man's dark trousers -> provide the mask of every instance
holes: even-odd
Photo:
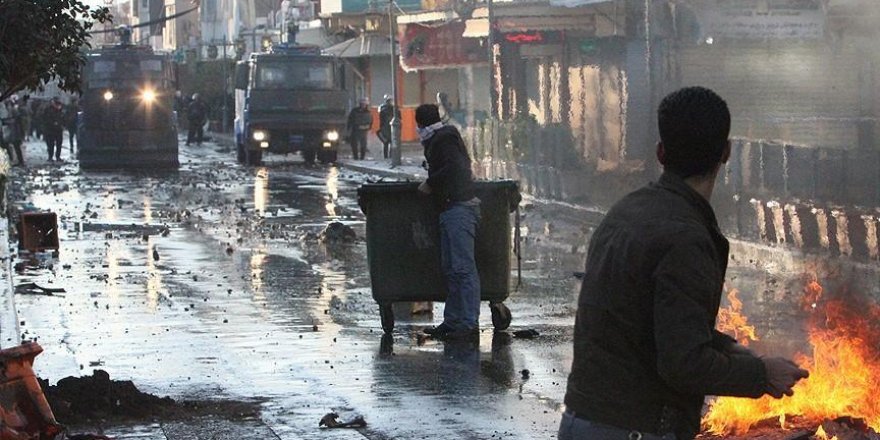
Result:
[[[188,145],[195,141],[200,146],[203,139],[203,124],[196,121],[190,121],[188,129],[187,141],[186,144]]]
[[[365,157],[367,146],[367,130],[352,130],[350,142],[352,147],[353,159],[359,160],[357,159],[363,160]]]
[[[61,130],[50,129],[43,134],[46,142],[48,155],[48,159],[51,160],[54,158],[60,160],[62,143],[63,141],[63,131]]]

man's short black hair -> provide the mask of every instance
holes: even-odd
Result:
[[[415,121],[419,126],[426,127],[441,121],[438,106],[435,104],[422,104],[415,109]]]
[[[663,163],[665,170],[676,174],[684,178],[696,175],[704,175],[712,171],[720,161],[727,143],[731,124],[730,112],[726,103],[721,97],[711,90],[703,87],[686,87],[671,93],[662,100],[657,111],[660,138],[665,151]]]

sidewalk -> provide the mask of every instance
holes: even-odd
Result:
[[[0,205],[0,210],[4,213],[0,218],[0,348],[9,348],[20,344],[20,337],[19,324],[14,302],[13,255],[10,243],[10,220],[7,216],[9,176],[11,172],[11,167],[7,155],[0,151],[0,173],[6,178],[0,178]]]
[[[404,143],[401,148],[401,165],[393,168],[389,159],[376,159],[356,160],[348,158],[340,158],[337,162],[338,165],[355,171],[377,175],[386,178],[396,180],[424,180],[427,176],[427,170],[421,166],[424,159],[421,145],[414,143]],[[373,151],[381,152],[381,145]]]
[[[20,336],[19,325],[14,301],[13,256],[10,245],[9,230],[10,227],[8,218],[0,218],[0,267],[0,273],[2,273],[0,284],[0,348],[4,349],[19,345],[20,343]]]

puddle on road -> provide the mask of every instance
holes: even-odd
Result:
[[[417,438],[428,433],[438,438],[541,438],[555,432],[570,356],[570,330],[575,283],[570,273],[581,266],[583,257],[569,246],[540,246],[555,243],[552,237],[533,237],[523,286],[506,301],[514,316],[513,328],[536,328],[543,336],[530,341],[493,336],[486,304],[482,310],[484,329],[478,345],[460,347],[415,337],[432,318],[399,316],[392,344],[383,343],[376,305],[370,293],[362,214],[357,206],[354,175],[333,168],[305,169],[295,164],[275,164],[256,170],[223,164],[222,169],[210,154],[201,163],[196,154],[178,173],[162,177],[119,174],[65,174],[54,177],[69,189],[55,193],[42,186],[31,187],[35,207],[52,207],[62,219],[62,247],[57,257],[51,257],[21,274],[21,281],[66,287],[65,297],[17,296],[25,337],[38,338],[46,349],[34,367],[52,382],[66,376],[90,374],[98,365],[116,377],[132,379],[143,391],[180,398],[264,398],[263,419],[283,438],[315,437],[317,421],[330,410],[349,408],[365,416],[371,427],[389,438]],[[328,222],[337,220],[354,228],[359,238],[353,245],[322,246],[316,235]],[[435,321],[443,307],[435,304]],[[526,368],[531,372],[527,380],[520,372]],[[535,221],[534,231],[545,229]]]

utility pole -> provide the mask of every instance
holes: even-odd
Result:
[[[392,120],[390,121],[391,131],[391,163],[392,167],[401,166],[401,132],[400,109],[398,100],[397,79],[397,61],[396,22],[394,8],[395,5],[394,0],[389,0],[389,33],[391,45],[391,69],[392,91],[392,105],[394,110],[392,113]]]
[[[222,129],[223,133],[228,133],[228,101],[229,79],[228,70],[227,47],[227,39],[225,34],[223,37],[223,42],[222,61],[224,85],[223,90],[222,125]]]
[[[493,0],[486,0],[487,12],[488,31],[487,40],[489,59],[490,110],[490,114],[492,118],[496,118],[498,93],[496,86],[495,70],[496,70],[494,54],[495,56],[494,43],[494,25],[493,20],[494,16],[493,7]]]

